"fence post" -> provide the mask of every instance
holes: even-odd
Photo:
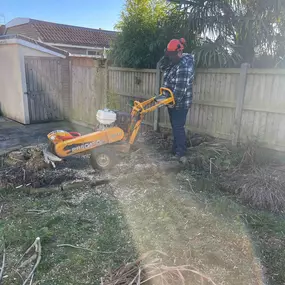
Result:
[[[235,116],[234,121],[233,130],[232,145],[236,146],[239,140],[240,136],[241,125],[242,119],[242,115],[246,88],[247,78],[247,72],[250,66],[248,63],[243,63],[241,66],[240,73],[238,89],[237,91],[236,104]]]
[[[155,90],[157,96],[159,93],[161,77],[160,66],[161,59],[157,64],[156,67],[156,85]],[[156,109],[154,113],[154,123],[153,127],[154,131],[158,131],[159,127],[159,109]]]
[[[103,108],[106,108],[107,107],[109,102],[108,101],[109,82],[109,77],[108,62],[109,64],[108,59],[106,59],[104,65],[105,70],[104,87],[104,93]]]

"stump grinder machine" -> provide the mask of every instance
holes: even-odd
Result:
[[[130,114],[106,109],[98,111],[96,115],[99,125],[96,131],[85,135],[75,132],[69,132],[62,130],[56,130],[51,132],[47,135],[49,142],[49,146],[43,151],[45,162],[52,165],[55,169],[55,163],[73,155],[91,153],[90,161],[93,169],[106,170],[112,167],[117,161],[117,156],[118,152],[125,153],[129,152],[136,139],[143,120],[146,114],[154,111],[162,106],[175,105],[175,101],[173,93],[170,89],[161,87],[159,95],[142,102],[136,101],[133,102],[132,110]]]

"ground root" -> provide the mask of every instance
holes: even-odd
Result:
[[[247,203],[256,208],[261,209],[270,210],[276,212],[283,211],[285,208],[285,181],[284,172],[280,170],[279,171],[275,168],[268,167],[264,168],[256,168],[249,172],[241,171],[232,174],[226,177],[222,185],[228,191],[234,192],[241,200]]]
[[[134,262],[130,263],[125,263],[105,277],[106,278],[101,278],[101,285],[130,284],[128,285],[147,284],[154,284],[159,285],[166,284],[170,285],[179,284],[188,284],[190,280],[198,282],[197,284],[210,284],[215,285],[215,283],[208,277],[194,268],[189,265],[179,266],[169,266],[163,265],[162,258],[158,258],[157,252],[149,252],[142,257],[138,260]],[[163,252],[159,254],[164,255]]]
[[[49,167],[44,161],[43,155],[41,147],[31,147],[29,148],[24,148],[17,151],[13,151],[2,158],[2,165],[0,169],[0,188],[12,188],[26,186],[37,188],[52,185],[56,185],[66,181],[73,180],[74,178],[74,174],[72,170],[67,171],[55,171],[49,168]]]

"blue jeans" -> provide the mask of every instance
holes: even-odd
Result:
[[[185,126],[187,114],[189,109],[180,109],[168,108],[171,126],[172,126],[173,138],[174,138],[173,143],[172,152],[180,157],[184,156],[186,153],[187,148],[186,143],[186,139]]]

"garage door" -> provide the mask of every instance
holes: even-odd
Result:
[[[56,58],[25,57],[25,66],[27,89],[28,107],[29,111],[30,123],[35,123],[60,120],[63,120],[63,102],[61,72],[61,59]]]

